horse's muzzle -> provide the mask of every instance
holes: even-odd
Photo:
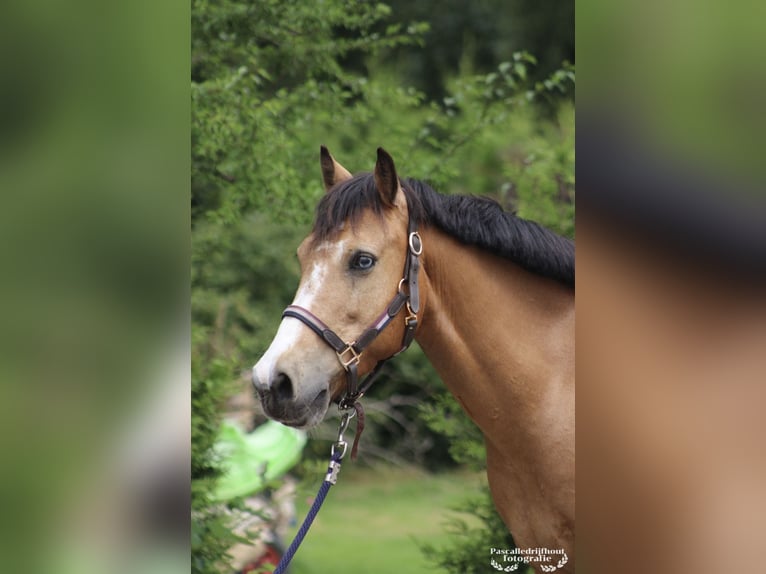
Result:
[[[270,418],[286,425],[298,428],[309,428],[316,425],[323,417],[329,405],[328,396],[330,392],[326,389],[321,389],[309,400],[296,398],[295,387],[292,380],[287,374],[279,372],[270,381],[264,381],[254,369],[252,378],[254,387],[258,394],[264,413]]]

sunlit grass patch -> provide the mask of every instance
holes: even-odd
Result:
[[[451,514],[450,507],[481,487],[485,480],[483,473],[457,472],[431,474],[415,469],[395,469],[387,467],[374,469],[354,468],[352,463],[346,462],[337,485],[331,490],[323,507],[293,562],[292,574],[317,574],[331,572],[341,573],[350,572],[411,574],[434,571],[433,566],[426,561],[418,546],[418,541],[433,543],[447,542],[448,537],[443,528],[444,519]],[[298,520],[302,521],[317,487],[307,487],[298,494]]]

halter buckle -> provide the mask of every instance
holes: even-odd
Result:
[[[357,353],[354,347],[357,341],[353,341],[346,344],[346,348],[339,352],[336,350],[336,354],[341,364],[346,371],[348,371],[350,366],[357,364],[360,362],[361,353]],[[351,356],[347,357],[349,353]]]

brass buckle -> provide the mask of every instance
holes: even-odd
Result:
[[[358,364],[360,361],[361,353],[357,353],[353,347],[356,341],[351,341],[353,342],[347,344],[346,348],[339,352],[336,351],[336,354],[341,364],[346,371],[348,371],[350,365],[354,364]],[[352,354],[350,358],[345,358],[348,353]]]

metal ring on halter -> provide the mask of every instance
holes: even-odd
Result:
[[[421,255],[423,250],[422,239],[417,231],[414,231],[409,234],[408,241],[409,246],[412,254],[416,256]],[[412,240],[417,239],[417,246],[416,248]]]

